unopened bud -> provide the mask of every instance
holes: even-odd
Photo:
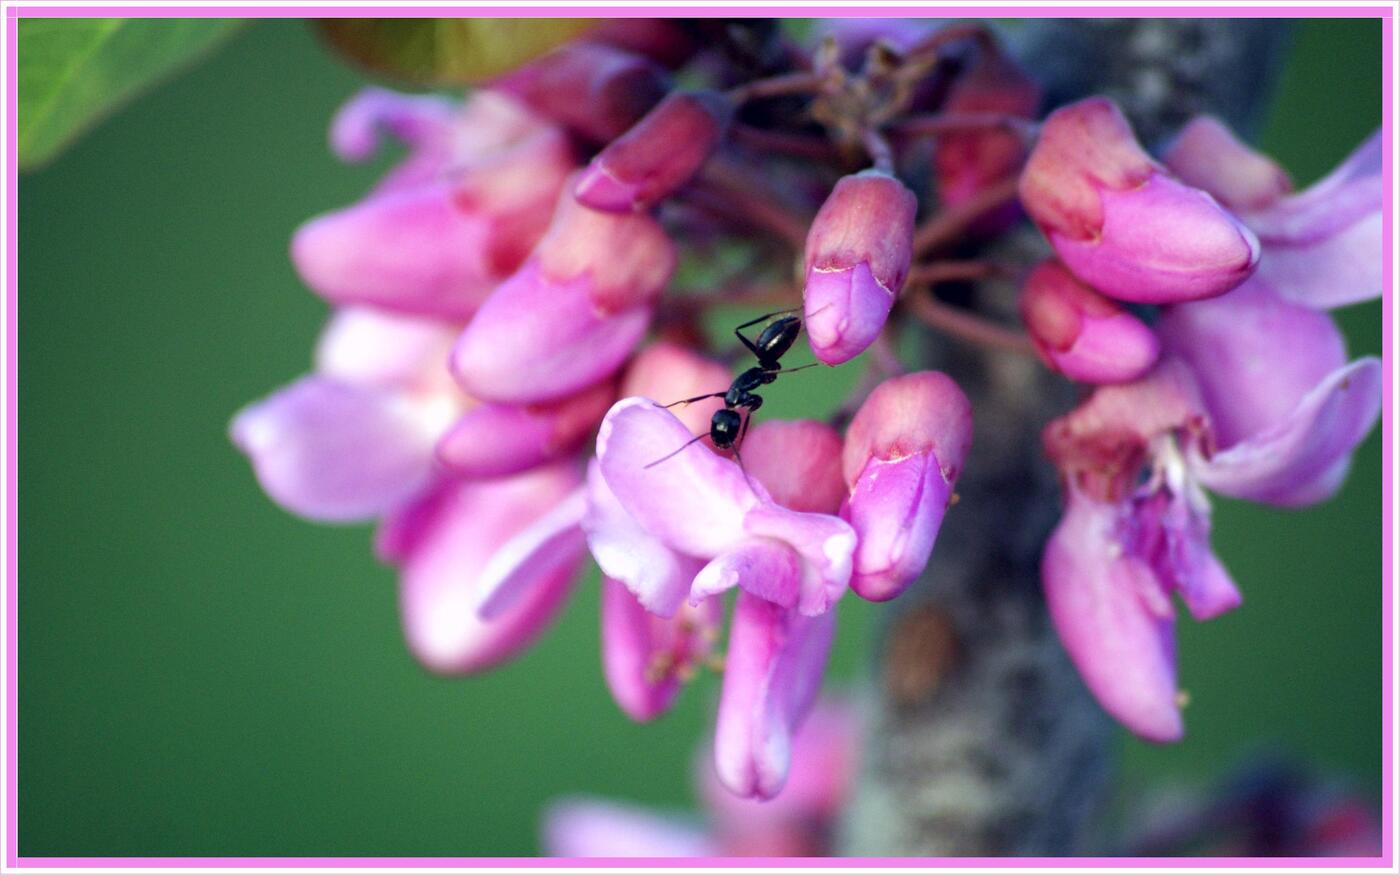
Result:
[[[1119,304],[1101,295],[1079,281],[1057,261],[1048,260],[1037,267],[1028,277],[1020,302],[1021,317],[1039,354],[1053,368],[1074,380],[1089,383],[1116,383],[1137,379],[1154,364],[1160,351],[1160,345],[1153,331]]]

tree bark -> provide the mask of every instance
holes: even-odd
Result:
[[[1060,511],[1055,474],[1041,452],[1040,431],[1050,419],[1070,408],[1075,389],[1026,356],[970,348],[943,337],[928,337],[929,366],[950,372],[973,400],[974,448],[957,487],[961,500],[947,514],[930,567],[922,580],[889,606],[874,660],[861,781],[841,832],[844,852],[864,856],[1062,855],[1102,850],[1094,826],[1109,784],[1114,728],[1084,688],[1049,623],[1039,585],[1038,555]],[[1214,113],[1247,135],[1259,121],[1290,35],[1286,21],[1186,19],[1040,20],[1006,33],[1008,44],[1045,89],[1048,108],[1097,92],[1118,100],[1146,145],[1157,144],[1196,113]],[[970,305],[994,318],[1013,321],[1015,289],[986,283],[967,290]],[[1029,264],[1048,251],[1037,233],[1028,229],[999,243],[995,257]]]

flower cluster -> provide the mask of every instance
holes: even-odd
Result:
[[[838,27],[823,47],[786,46],[796,69],[747,80],[668,21],[600,29],[455,101],[369,89],[352,99],[332,122],[331,145],[347,161],[369,158],[386,132],[407,145],[407,155],[359,202],[307,222],[292,239],[292,258],[303,281],[334,308],[309,375],[238,413],[230,430],[270,497],[292,512],[320,522],[377,521],[376,553],[399,570],[403,625],[410,650],[431,671],[478,672],[520,653],[547,627],[580,578],[588,553],[601,569],[602,674],[622,711],[641,722],[666,712],[696,670],[723,666],[712,753],[714,777],[735,796],[769,799],[802,777],[803,726],[818,697],[841,597],[892,600],[924,573],[972,440],[972,405],[949,374],[903,369],[895,355],[897,330],[913,314],[947,311],[925,288],[938,279],[1024,273],[1021,314],[1032,347],[1052,370],[1099,388],[1044,433],[1065,482],[1066,512],[1044,551],[1045,597],[1068,651],[1105,708],[1142,736],[1165,741],[1181,735],[1171,633],[1173,592],[1201,619],[1235,607],[1240,594],[1210,550],[1207,490],[1292,507],[1333,493],[1379,408],[1378,362],[1349,363],[1326,309],[1380,293],[1379,143],[1373,139],[1323,183],[1293,195],[1281,170],[1209,119],[1192,123],[1159,162],[1144,152],[1114,104],[1095,98],[1059,109],[1035,125],[1039,91],[983,29],[869,31]],[[800,265],[800,289],[774,283],[784,305],[735,351],[751,365],[735,379],[698,318],[710,304],[764,301],[747,276],[722,276],[700,292],[672,289],[679,262],[742,243],[777,266]],[[866,378],[829,421],[754,419],[801,327],[817,361],[835,367],[865,354]],[[1056,257],[1032,268],[922,260],[954,243],[1014,232],[1022,209],[1045,233]],[[966,313],[926,320],[965,341],[1008,330]],[[806,98],[811,112],[793,123],[791,101]],[[696,88],[671,89],[677,64]]]

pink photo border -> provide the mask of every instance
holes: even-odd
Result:
[[[7,446],[6,682],[5,819],[6,851],[3,868],[44,870],[110,868],[143,869],[308,868],[331,869],[576,868],[814,868],[1053,868],[1090,869],[1136,867],[1207,868],[1394,868],[1393,845],[1394,792],[1393,651],[1392,528],[1394,422],[1392,405],[1394,356],[1393,147],[1394,8],[1377,7],[1195,7],[1166,5],[1145,7],[1079,6],[929,6],[925,7],[606,7],[291,6],[276,8],[231,5],[214,7],[136,6],[7,7],[8,82],[5,111],[8,122],[6,330]],[[721,858],[661,859],[634,858],[308,857],[24,857],[18,855],[18,647],[18,499],[18,444],[17,27],[20,17],[232,17],[236,18],[427,17],[447,11],[479,17],[711,17],[739,15],[749,17],[914,17],[935,11],[940,17],[1164,17],[1377,18],[1382,21],[1383,91],[1384,278],[1383,312],[1383,523],[1382,857],[1318,858]]]

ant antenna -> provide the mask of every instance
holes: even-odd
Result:
[[[675,450],[660,458],[644,466],[644,469],[649,469],[675,456],[693,444],[705,437],[708,433],[703,433],[696,436]]]

